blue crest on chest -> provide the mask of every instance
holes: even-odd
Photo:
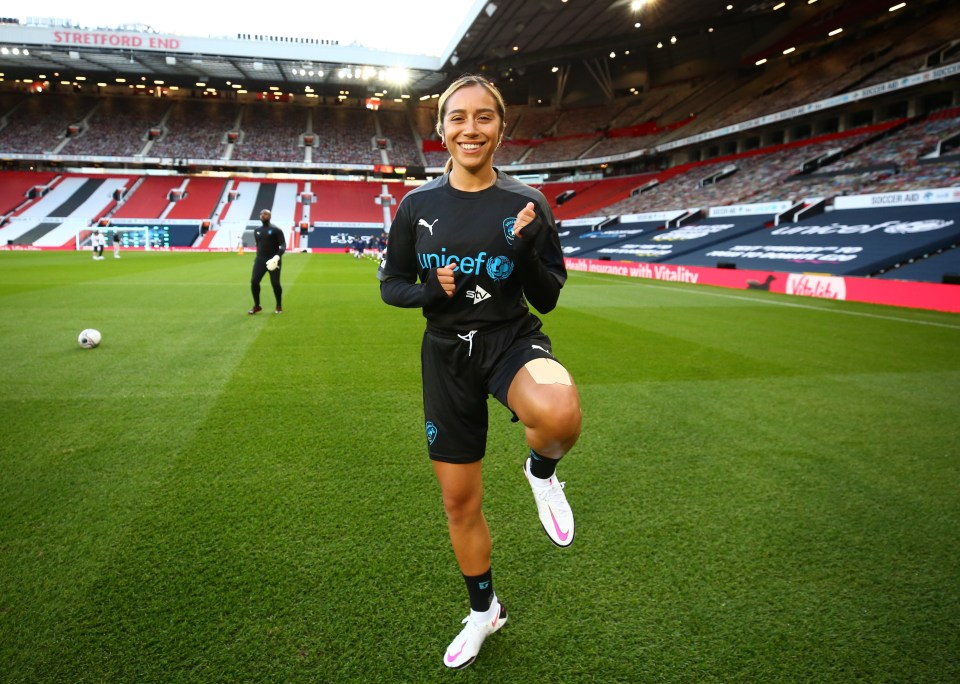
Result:
[[[508,245],[512,245],[515,237],[514,228],[516,221],[516,217],[509,217],[502,222],[504,235]]]

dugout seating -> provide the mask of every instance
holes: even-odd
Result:
[[[792,223],[775,225],[773,213],[698,217],[679,226],[668,227],[665,218],[609,222],[599,230],[585,229],[561,232],[561,243],[567,257],[707,267],[719,267],[844,276],[876,276],[893,279],[944,282],[944,275],[960,273],[960,202],[876,208],[842,208]]]
[[[747,234],[712,244],[700,250],[664,259],[664,263],[714,267],[721,261],[736,268],[790,272],[811,272],[842,276],[873,276],[894,266],[960,243],[960,202],[876,208],[839,208],[828,214],[823,214],[781,226],[760,228]]]
[[[901,280],[951,284],[960,286],[960,247],[952,247],[930,254],[918,255],[909,259],[905,262],[885,270],[876,277],[890,280]]]

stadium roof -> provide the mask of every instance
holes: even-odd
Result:
[[[496,80],[510,100],[560,99],[572,88],[590,89],[598,102],[622,93],[643,74],[675,74],[678,79],[697,75],[681,71],[682,65],[739,67],[814,17],[842,17],[851,5],[859,9],[861,21],[871,13],[886,13],[889,0],[871,0],[847,3],[838,0],[617,0],[466,0],[444,3],[393,0],[389,6],[405,8],[406,14],[388,15],[383,8],[364,11],[361,0],[350,0],[355,28],[337,28],[328,3],[314,3],[306,9],[268,9],[286,20],[279,24],[254,16],[246,9],[236,12],[255,19],[250,31],[235,30],[246,25],[219,19],[196,36],[160,31],[145,25],[106,27],[72,18],[44,24],[0,18],[0,71],[8,78],[84,79],[86,83],[112,83],[114,78],[192,87],[199,83],[209,87],[334,95],[345,89],[360,97],[388,89],[390,95],[420,96],[437,92],[453,77],[468,72],[484,73]],[[403,42],[356,31],[355,25],[368,27],[386,25]],[[939,0],[912,0],[911,5],[931,4]],[[222,30],[234,27],[234,32],[225,38]],[[80,6],[72,5],[69,12],[81,13]]]
[[[94,28],[143,27],[158,33],[204,38],[234,38],[242,34],[254,34],[335,40],[342,45],[354,45],[391,52],[440,57],[465,21],[476,15],[487,4],[482,0],[444,0],[442,12],[436,12],[437,3],[433,0],[352,0],[342,3],[325,2],[288,4],[280,8],[266,4],[231,11],[216,3],[199,3],[194,0],[166,0],[161,3],[142,3],[111,0],[79,4],[73,0],[43,0],[18,19],[27,24],[37,17],[61,18],[64,22]],[[429,16],[429,31],[420,30]],[[15,11],[25,12],[22,6]]]

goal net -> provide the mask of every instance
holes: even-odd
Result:
[[[93,238],[97,230],[100,230],[104,237],[104,250],[109,252],[113,247],[115,234],[120,236],[120,243],[121,249],[131,248],[148,250],[157,249],[169,249],[170,245],[168,232],[161,229],[143,226],[137,227],[129,227],[115,226],[100,228],[94,227],[79,228],[76,233],[76,247],[77,251],[86,250],[91,250],[93,246]]]

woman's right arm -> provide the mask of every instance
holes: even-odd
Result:
[[[433,302],[441,301],[448,296],[435,268],[428,271],[424,282],[417,282],[420,271],[417,259],[414,232],[412,224],[408,218],[405,205],[402,203],[391,226],[386,252],[377,274],[380,284],[381,299],[387,304],[403,308],[420,308]]]

